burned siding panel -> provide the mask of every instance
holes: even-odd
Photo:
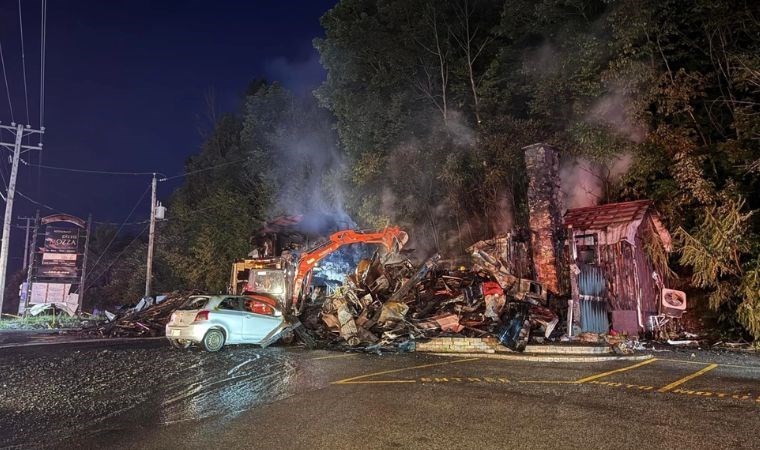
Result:
[[[635,201],[569,210],[565,216],[565,225],[568,229],[571,285],[573,305],[583,300],[583,290],[581,277],[585,276],[584,261],[578,240],[579,236],[594,234],[595,239],[596,263],[604,278],[606,285],[605,299],[612,317],[612,327],[620,331],[635,333],[641,331],[649,316],[658,313],[658,288],[651,276],[653,272],[660,273],[668,268],[657,267],[647,251],[647,245],[656,245],[660,251],[668,252],[670,247],[670,235],[659,225],[659,220],[649,201]],[[576,325],[589,322],[573,316],[573,321]],[[589,313],[588,308],[576,310],[577,314]]]
[[[643,240],[637,236],[637,247],[639,250],[636,254],[636,261],[638,269],[640,288],[642,314],[646,317],[650,315],[658,314],[658,289],[652,277],[652,273],[656,271],[655,267],[647,254]]]

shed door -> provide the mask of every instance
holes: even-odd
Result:
[[[608,306],[605,296],[606,292],[606,283],[602,271],[598,266],[587,264],[583,264],[579,266],[580,271],[578,283],[580,298],[580,307],[581,327],[583,331],[598,333],[606,333],[609,329]]]

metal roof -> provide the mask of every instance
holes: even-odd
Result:
[[[610,227],[614,227],[630,223],[636,220],[642,220],[652,203],[651,199],[634,201],[607,204],[596,206],[570,209],[565,213],[564,220],[565,227],[570,227],[582,230],[605,230]]]

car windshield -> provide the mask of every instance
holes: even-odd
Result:
[[[285,293],[284,273],[279,270],[257,270],[253,269],[250,274],[248,284],[248,289],[257,293],[264,293],[278,295]]]
[[[196,297],[188,299],[178,310],[195,310],[204,308],[209,299],[208,297]]]

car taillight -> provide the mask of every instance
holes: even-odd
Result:
[[[198,312],[194,320],[196,322],[201,321],[208,320],[209,311],[203,310]]]

